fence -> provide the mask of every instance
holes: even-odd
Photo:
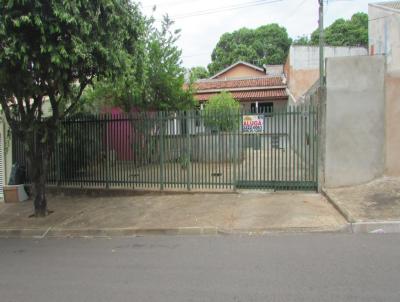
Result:
[[[215,189],[254,188],[313,190],[317,188],[317,108],[311,105],[296,107],[289,107],[282,111],[274,111],[263,113],[217,113],[206,114],[202,111],[170,112],[145,112],[128,114],[100,115],[79,115],[63,121],[54,153],[50,161],[48,183],[54,185],[88,187],[121,187],[163,189],[167,188],[200,189]],[[13,161],[25,164],[24,148],[18,138],[13,137]],[[231,120],[232,127],[223,131],[214,125],[227,119]]]

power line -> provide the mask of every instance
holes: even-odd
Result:
[[[156,2],[152,4],[142,6],[145,8],[148,7],[160,6],[164,6],[168,5],[170,6],[178,4],[186,3],[188,4],[194,2],[198,2],[202,0],[194,0],[190,1],[186,0],[179,0],[181,1],[177,1],[161,2]]]
[[[300,7],[304,5],[307,0],[303,0],[300,4],[299,2],[299,5],[288,14],[287,17],[289,19],[293,16],[295,12],[297,12]]]
[[[275,3],[277,2],[281,2],[284,0],[256,0],[258,1],[253,1],[239,4],[220,7],[211,9],[196,11],[191,12],[182,14],[180,14],[170,17],[173,19],[181,19],[190,17],[194,17],[212,14],[223,12],[240,9],[244,8],[257,6]]]

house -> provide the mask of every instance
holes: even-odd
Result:
[[[213,96],[223,91],[229,91],[235,99],[240,102],[243,110],[249,112],[265,112],[286,107],[288,98],[286,90],[286,80],[283,74],[283,67],[274,65],[262,68],[246,62],[239,61],[217,73],[209,78],[196,81],[194,85],[195,91],[195,98],[199,103],[201,107]]]
[[[288,85],[290,102],[296,103],[297,101],[301,101],[304,95],[319,79],[319,46],[310,46],[292,45],[290,48],[288,57],[284,67],[284,71]],[[324,49],[324,55],[325,59],[335,57],[345,57],[352,56],[367,55],[368,53],[367,49],[363,47],[338,47],[326,46]]]
[[[391,2],[373,3],[369,4],[369,51],[370,55],[385,55],[386,57],[388,71],[400,70],[400,1],[395,1]]]
[[[385,105],[386,116],[385,123],[386,131],[385,135],[387,140],[386,147],[386,158],[387,166],[385,171],[387,175],[396,176],[400,176],[400,162],[398,154],[400,147],[400,124],[399,120],[400,116],[400,1],[390,1],[392,2],[371,3],[368,10],[369,18],[369,52],[371,56],[385,56],[386,60],[386,72],[384,81],[385,85],[385,96],[386,100]]]

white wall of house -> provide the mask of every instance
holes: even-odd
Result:
[[[4,117],[0,119],[0,202],[4,201],[3,189],[3,185],[5,185],[8,183],[8,179],[11,172],[12,162],[12,148],[11,139],[7,135],[8,130],[8,126]]]

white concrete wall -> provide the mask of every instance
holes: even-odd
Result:
[[[369,18],[369,50],[371,55],[386,55],[387,63],[387,69],[388,73],[400,70],[400,14],[399,10],[395,10],[378,4],[369,4],[369,12],[368,10]]]
[[[375,56],[375,57],[362,56],[358,57],[332,58],[327,59],[326,118],[325,182],[325,187],[337,187],[354,185],[367,182],[383,175],[384,169],[385,147],[385,104],[384,91],[385,61],[384,57]]]
[[[319,78],[319,46],[294,46],[292,45],[290,49],[286,67],[285,68],[287,74],[288,84],[288,88],[296,100],[299,100]],[[324,58],[339,57],[347,57],[352,56],[367,55],[368,53],[367,49],[362,47],[330,47],[328,46],[324,48]]]
[[[0,172],[1,175],[0,180],[0,186],[7,185],[11,171],[12,165],[12,147],[11,138],[8,137],[8,125],[4,117],[0,117],[0,149],[1,147],[0,155],[2,158],[0,159],[1,163],[1,167]],[[0,193],[0,203],[3,199],[2,193]]]
[[[302,69],[300,70],[309,69],[319,69],[319,46],[303,46],[291,45],[289,53],[290,66],[295,69]],[[328,46],[324,48],[324,58],[354,56],[367,55],[368,53],[367,49],[363,47],[334,47]]]

